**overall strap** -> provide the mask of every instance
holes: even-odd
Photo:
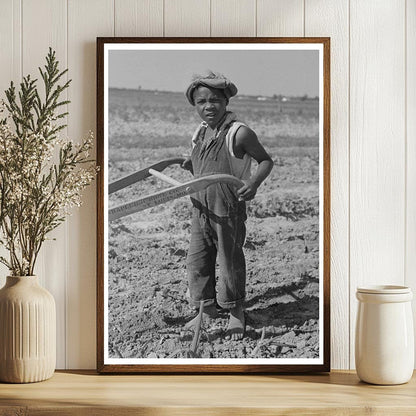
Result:
[[[240,179],[248,179],[251,175],[251,156],[246,153],[242,158],[238,158],[234,153],[234,146],[236,135],[240,127],[244,126],[247,127],[245,123],[237,121],[231,127],[227,134],[226,139],[227,154],[229,158],[230,162],[230,170],[232,175]]]

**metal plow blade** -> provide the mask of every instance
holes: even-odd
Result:
[[[190,181],[147,196],[118,206],[110,209],[108,219],[112,221],[131,214],[153,207],[178,198],[192,194],[205,189],[209,186],[218,183],[226,183],[234,186],[240,188],[244,185],[242,181],[233,176],[224,174],[216,174],[196,179]]]

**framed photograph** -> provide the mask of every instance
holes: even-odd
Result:
[[[280,373],[330,371],[330,38],[97,38],[97,162],[100,166],[97,197],[97,369],[103,373]]]

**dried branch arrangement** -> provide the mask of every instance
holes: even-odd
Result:
[[[44,86],[42,94],[38,91],[37,79],[32,79],[29,74],[23,78],[18,92],[12,82],[6,93],[7,102],[2,102],[0,108],[0,245],[5,246],[10,258],[0,257],[0,262],[6,265],[13,276],[33,275],[36,261],[42,245],[50,232],[63,222],[73,206],[80,206],[82,192],[94,179],[97,169],[89,154],[93,144],[92,133],[78,144],[60,137],[60,131],[67,126],[62,121],[68,113],[62,110],[69,102],[60,98],[71,82],[63,79],[68,70],[60,71],[55,52],[49,49],[44,68],[39,70]]]

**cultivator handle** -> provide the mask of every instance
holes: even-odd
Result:
[[[214,174],[192,180],[188,182],[174,186],[145,197],[120,205],[109,210],[109,221],[112,221],[139,211],[162,204],[168,201],[192,194],[205,189],[211,185],[219,183],[225,183],[240,188],[245,184],[242,181],[233,176],[225,174]],[[152,169],[158,164],[151,166]]]
[[[117,180],[109,184],[108,193],[110,194],[127,187],[150,176],[151,174],[148,170],[152,170],[160,172],[167,168],[169,166],[176,164],[181,164],[186,160],[183,158],[173,158],[165,160],[159,162],[144,169],[135,172]]]

